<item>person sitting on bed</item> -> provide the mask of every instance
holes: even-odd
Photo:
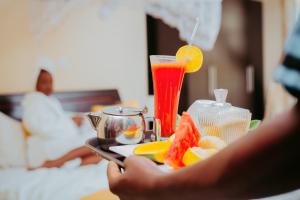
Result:
[[[91,137],[91,134],[81,133],[80,129],[84,121],[83,116],[75,116],[72,118],[64,111],[60,103],[56,98],[52,96],[53,88],[53,79],[51,71],[45,67],[41,67],[37,76],[36,91],[26,95],[22,103],[23,109],[23,116],[22,120],[25,128],[30,134],[30,136],[27,140],[28,148],[28,158],[29,168],[44,167],[48,168],[61,166],[68,161],[73,160],[76,158],[81,158],[81,162],[80,165],[94,164],[99,162],[101,158],[93,153],[86,147],[82,146],[87,138]]]

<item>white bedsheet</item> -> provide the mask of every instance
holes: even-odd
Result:
[[[32,171],[28,171],[20,168],[0,170],[0,200],[78,200],[83,196],[93,193],[102,189],[107,189],[108,187],[106,172],[108,162],[106,160],[102,160],[98,165],[92,165],[69,169],[71,168],[66,168],[40,169]],[[263,200],[300,200],[300,190],[296,190],[296,191],[281,195],[260,199]]]
[[[104,188],[108,188],[107,177],[106,175],[107,161],[103,160],[97,165],[92,165],[74,168],[63,168],[41,169],[30,171],[21,168],[7,169],[0,169],[0,200],[72,200],[79,200],[82,196],[90,194]]]

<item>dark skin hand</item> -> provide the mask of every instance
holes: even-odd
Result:
[[[111,161],[108,168],[108,177],[110,181],[109,184],[111,189],[113,193],[120,195],[121,199],[128,200],[142,199],[152,199],[157,195],[152,191],[155,187],[155,182],[159,177],[164,175],[164,173],[160,171],[155,163],[148,159],[143,157],[138,157],[132,156],[125,160],[124,164],[126,169],[124,173],[121,174],[118,167],[115,163]],[[134,176],[136,178],[130,178]],[[143,196],[148,196],[145,198]]]
[[[299,105],[289,111],[278,116],[272,120],[265,122],[257,129],[235,142],[225,148],[213,156],[192,166],[183,168],[169,173],[162,172],[155,164],[146,158],[136,157],[131,157],[125,160],[125,172],[121,173],[115,163],[111,162],[109,164],[108,171],[109,185],[112,192],[119,196],[122,200],[137,199],[145,200],[149,199],[182,199],[186,200],[203,199],[249,199],[269,196],[286,192],[300,188],[300,153],[299,149],[300,145],[300,110]]]

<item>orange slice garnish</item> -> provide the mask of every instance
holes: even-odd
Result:
[[[190,45],[187,45],[180,47],[176,54],[176,58],[177,62],[185,62],[185,72],[190,73],[196,72],[197,71],[201,68],[203,61],[203,56],[202,52],[198,47]]]

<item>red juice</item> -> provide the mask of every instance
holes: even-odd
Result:
[[[154,106],[155,106],[154,110],[156,118],[160,119],[161,123],[161,137],[168,137],[175,132],[177,115],[180,93],[184,76],[184,63],[178,63],[174,62],[172,63],[166,63],[152,64],[152,70],[154,89]]]

